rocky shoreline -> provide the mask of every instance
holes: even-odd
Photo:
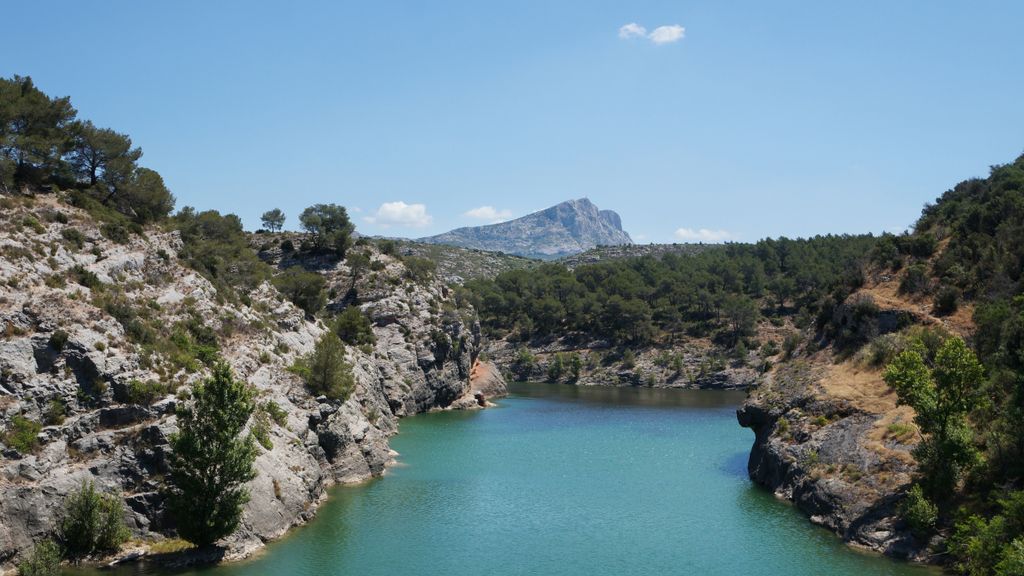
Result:
[[[88,214],[50,197],[40,197],[0,214],[0,416],[9,423],[16,415],[42,424],[32,449],[22,452],[9,445],[0,445],[0,569],[11,568],[33,544],[52,535],[61,517],[64,498],[86,481],[124,500],[127,525],[141,549],[175,534],[163,510],[162,479],[167,472],[168,437],[176,430],[175,407],[207,372],[195,359],[178,365],[137,333],[192,329],[216,336],[219,357],[256,390],[258,403],[266,413],[266,436],[255,462],[257,477],[246,486],[251,496],[238,531],[221,542],[224,560],[242,559],[314,515],[329,485],[364,481],[382,474],[395,456],[387,444],[403,416],[439,409],[477,409],[504,393],[504,383],[497,371],[477,362],[482,339],[472,309],[459,309],[450,290],[439,279],[413,280],[399,258],[380,253],[370,245],[363,247],[375,270],[359,277],[340,260],[315,263],[332,293],[347,295],[328,305],[358,306],[370,321],[376,343],[345,348],[356,382],[355,391],[343,404],[312,396],[289,367],[310,351],[326,327],[283,298],[267,281],[243,298],[226,298],[207,280],[176,257],[183,245],[177,232],[154,229],[121,243],[109,241]],[[29,228],[15,224],[30,217],[43,224]],[[276,266],[273,248],[261,256]]]
[[[822,384],[830,379],[829,368],[822,363],[800,360],[770,375],[736,412],[739,424],[754,431],[755,439],[748,459],[748,472],[751,480],[773,492],[777,497],[790,501],[813,522],[834,532],[848,544],[898,558],[918,562],[933,563],[938,560],[929,551],[930,542],[916,539],[897,511],[916,466],[910,454],[918,439],[908,435],[898,436],[887,432],[889,423],[905,415],[894,415],[892,411],[862,406],[838,395],[830,395]]]
[[[594,341],[576,336],[545,342],[518,343],[505,340],[490,340],[485,343],[483,352],[489,360],[495,363],[508,380],[575,384],[583,386],[615,386],[723,390],[746,390],[758,384],[762,375],[753,366],[757,356],[753,355],[745,362],[739,362],[727,356],[725,352],[709,342],[694,339],[672,346],[650,346],[629,350],[630,358],[625,358],[623,350],[617,349],[602,341]],[[573,356],[579,359],[579,373],[574,374],[571,364]],[[561,364],[556,370],[551,367],[557,363]]]

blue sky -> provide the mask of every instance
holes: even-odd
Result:
[[[265,209],[282,207],[292,228],[302,207],[324,201],[348,206],[361,232],[414,237],[528,213],[567,199],[587,196],[601,207],[617,210],[637,241],[666,241],[901,230],[916,219],[922,205],[956,183],[1024,153],[1024,76],[1019,73],[1024,54],[1024,1],[941,1],[769,2],[565,1],[197,2],[38,1],[5,5],[4,55],[0,58],[0,76],[29,75],[50,95],[70,95],[82,117],[129,134],[144,151],[143,164],[160,171],[182,205],[238,213],[251,228]]]

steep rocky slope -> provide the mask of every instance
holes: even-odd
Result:
[[[457,246],[544,259],[550,259],[581,252],[599,245],[633,244],[630,236],[622,229],[621,220],[617,213],[609,210],[600,210],[587,198],[567,201],[546,209],[511,221],[484,226],[459,228],[440,235],[420,239],[424,242]]]
[[[739,423],[756,433],[747,468],[751,479],[793,503],[815,523],[827,527],[852,544],[899,557],[922,561],[940,561],[933,540],[915,538],[898,508],[917,468],[912,452],[921,440],[912,408],[897,404],[897,393],[883,381],[883,360],[888,348],[917,327],[929,327],[966,337],[973,329],[970,304],[965,304],[956,314],[940,317],[933,315],[931,299],[900,294],[898,287],[904,273],[874,272],[863,287],[853,293],[835,310],[836,324],[855,327],[859,340],[869,342],[856,352],[830,347],[813,353],[813,338],[797,357],[769,373],[737,413]]]
[[[167,471],[168,435],[176,431],[174,409],[206,372],[200,354],[184,354],[202,336],[215,338],[220,357],[258,391],[260,405],[275,404],[283,410],[267,420],[271,447],[261,447],[241,528],[225,542],[227,558],[243,556],[313,515],[328,486],[336,482],[356,482],[381,475],[394,456],[387,444],[399,417],[438,408],[475,407],[502,393],[505,383],[492,377],[471,382],[480,339],[472,310],[458,309],[449,290],[438,280],[412,281],[400,260],[363,246],[376,271],[355,280],[359,299],[332,302],[332,306],[357,305],[372,319],[376,345],[346,349],[358,385],[350,398],[342,404],[311,396],[298,377],[286,369],[300,356],[310,352],[325,325],[309,318],[267,283],[241,298],[228,297],[175,256],[183,245],[178,232],[153,228],[120,244],[105,238],[90,216],[50,195],[4,199],[0,219],[0,414],[6,428],[17,415],[42,424],[36,448],[24,452],[0,445],[0,565],[13,563],[32,543],[53,533],[65,496],[87,479],[124,499],[133,536],[143,543],[174,534],[165,515],[160,487]],[[354,278],[343,262],[326,260],[314,263],[335,293],[347,294]]]

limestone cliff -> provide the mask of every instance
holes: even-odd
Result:
[[[284,413],[268,423],[270,446],[261,447],[241,528],[224,542],[228,557],[242,557],[313,515],[328,486],[337,482],[357,482],[381,475],[394,456],[387,443],[402,416],[439,408],[480,406],[504,391],[504,382],[489,379],[486,390],[476,390],[470,376],[481,341],[473,310],[457,307],[449,290],[438,279],[412,280],[400,260],[364,245],[374,271],[358,277],[342,262],[327,259],[310,266],[326,276],[335,307],[358,306],[372,319],[376,345],[346,348],[358,385],[344,404],[313,396],[287,367],[311,349],[326,327],[286,301],[268,281],[241,298],[228,298],[176,256],[183,244],[177,231],[152,228],[119,244],[107,239],[87,213],[66,204],[56,195],[7,199],[0,215],[0,416],[6,429],[17,415],[43,424],[35,449],[24,452],[0,444],[0,566],[12,564],[33,543],[54,531],[64,498],[85,479],[124,499],[133,536],[145,542],[173,534],[173,525],[165,515],[161,487],[167,470],[168,436],[176,430],[175,407],[208,369],[193,358],[172,357],[176,351],[160,344],[196,331],[216,339],[221,357],[258,392],[260,405],[276,404]],[[140,398],[140,383],[157,383]],[[273,249],[264,256],[276,265]]]

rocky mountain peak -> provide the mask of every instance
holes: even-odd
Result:
[[[585,197],[563,202],[548,208],[511,221],[483,226],[459,228],[443,234],[421,239],[425,242],[507,253],[545,259],[551,259],[579,253],[599,245],[633,244],[629,234],[623,230],[620,216],[612,210],[601,210],[591,201]]]

